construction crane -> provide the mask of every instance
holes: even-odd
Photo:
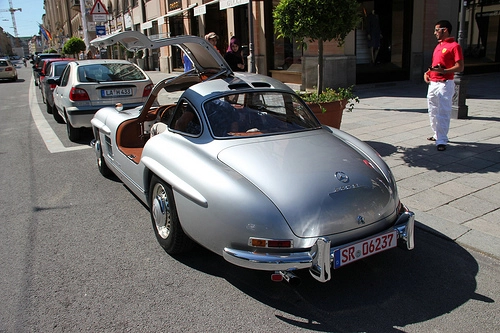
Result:
[[[17,39],[18,36],[17,27],[15,19],[15,14],[14,16],[15,11],[22,11],[22,8],[13,8],[13,5],[12,0],[9,0],[9,4],[10,8],[8,9],[0,9],[0,12],[9,12],[11,13],[12,23],[13,23],[14,35]]]

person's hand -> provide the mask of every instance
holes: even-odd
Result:
[[[444,74],[445,72],[445,68],[443,67],[439,64],[433,67],[429,67],[429,71],[434,71],[440,74]]]
[[[430,69],[424,73],[424,81],[429,84],[430,82],[430,78],[429,73]]]
[[[240,69],[244,69],[244,64],[237,64],[237,67]]]

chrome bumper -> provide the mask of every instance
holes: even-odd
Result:
[[[223,255],[225,260],[235,265],[251,269],[273,271],[284,271],[308,268],[312,276],[320,282],[327,282],[331,278],[330,273],[335,251],[350,245],[363,241],[363,239],[331,248],[331,242],[326,238],[322,237],[317,239],[310,251],[290,253],[258,253],[227,248],[224,248]],[[365,238],[367,239],[393,231],[397,231],[398,247],[411,251],[414,247],[414,221],[415,217],[413,212],[404,212],[398,219],[395,225],[389,229],[378,234]]]

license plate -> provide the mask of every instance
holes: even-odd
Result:
[[[338,268],[358,260],[389,249],[393,248],[397,246],[397,232],[394,231],[389,233],[377,236],[339,249],[334,252],[334,268]]]
[[[125,96],[131,96],[132,94],[132,89],[130,88],[125,88],[123,89],[105,89],[101,90],[101,96],[104,98],[108,97]]]

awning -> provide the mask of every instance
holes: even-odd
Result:
[[[221,10],[229,8],[247,4],[249,3],[249,0],[220,0],[219,8]]]
[[[188,6],[188,7],[184,9],[180,9],[169,12],[166,15],[166,17],[170,17],[182,14],[186,11],[187,11],[197,6],[197,3],[195,3]]]
[[[206,6],[210,5],[214,5],[218,3],[219,3],[220,0],[214,0],[205,4],[203,4],[194,8],[194,16],[197,16],[206,14]]]
[[[212,5],[219,3],[220,0],[215,0],[211,1],[207,3],[204,4],[205,6]]]

